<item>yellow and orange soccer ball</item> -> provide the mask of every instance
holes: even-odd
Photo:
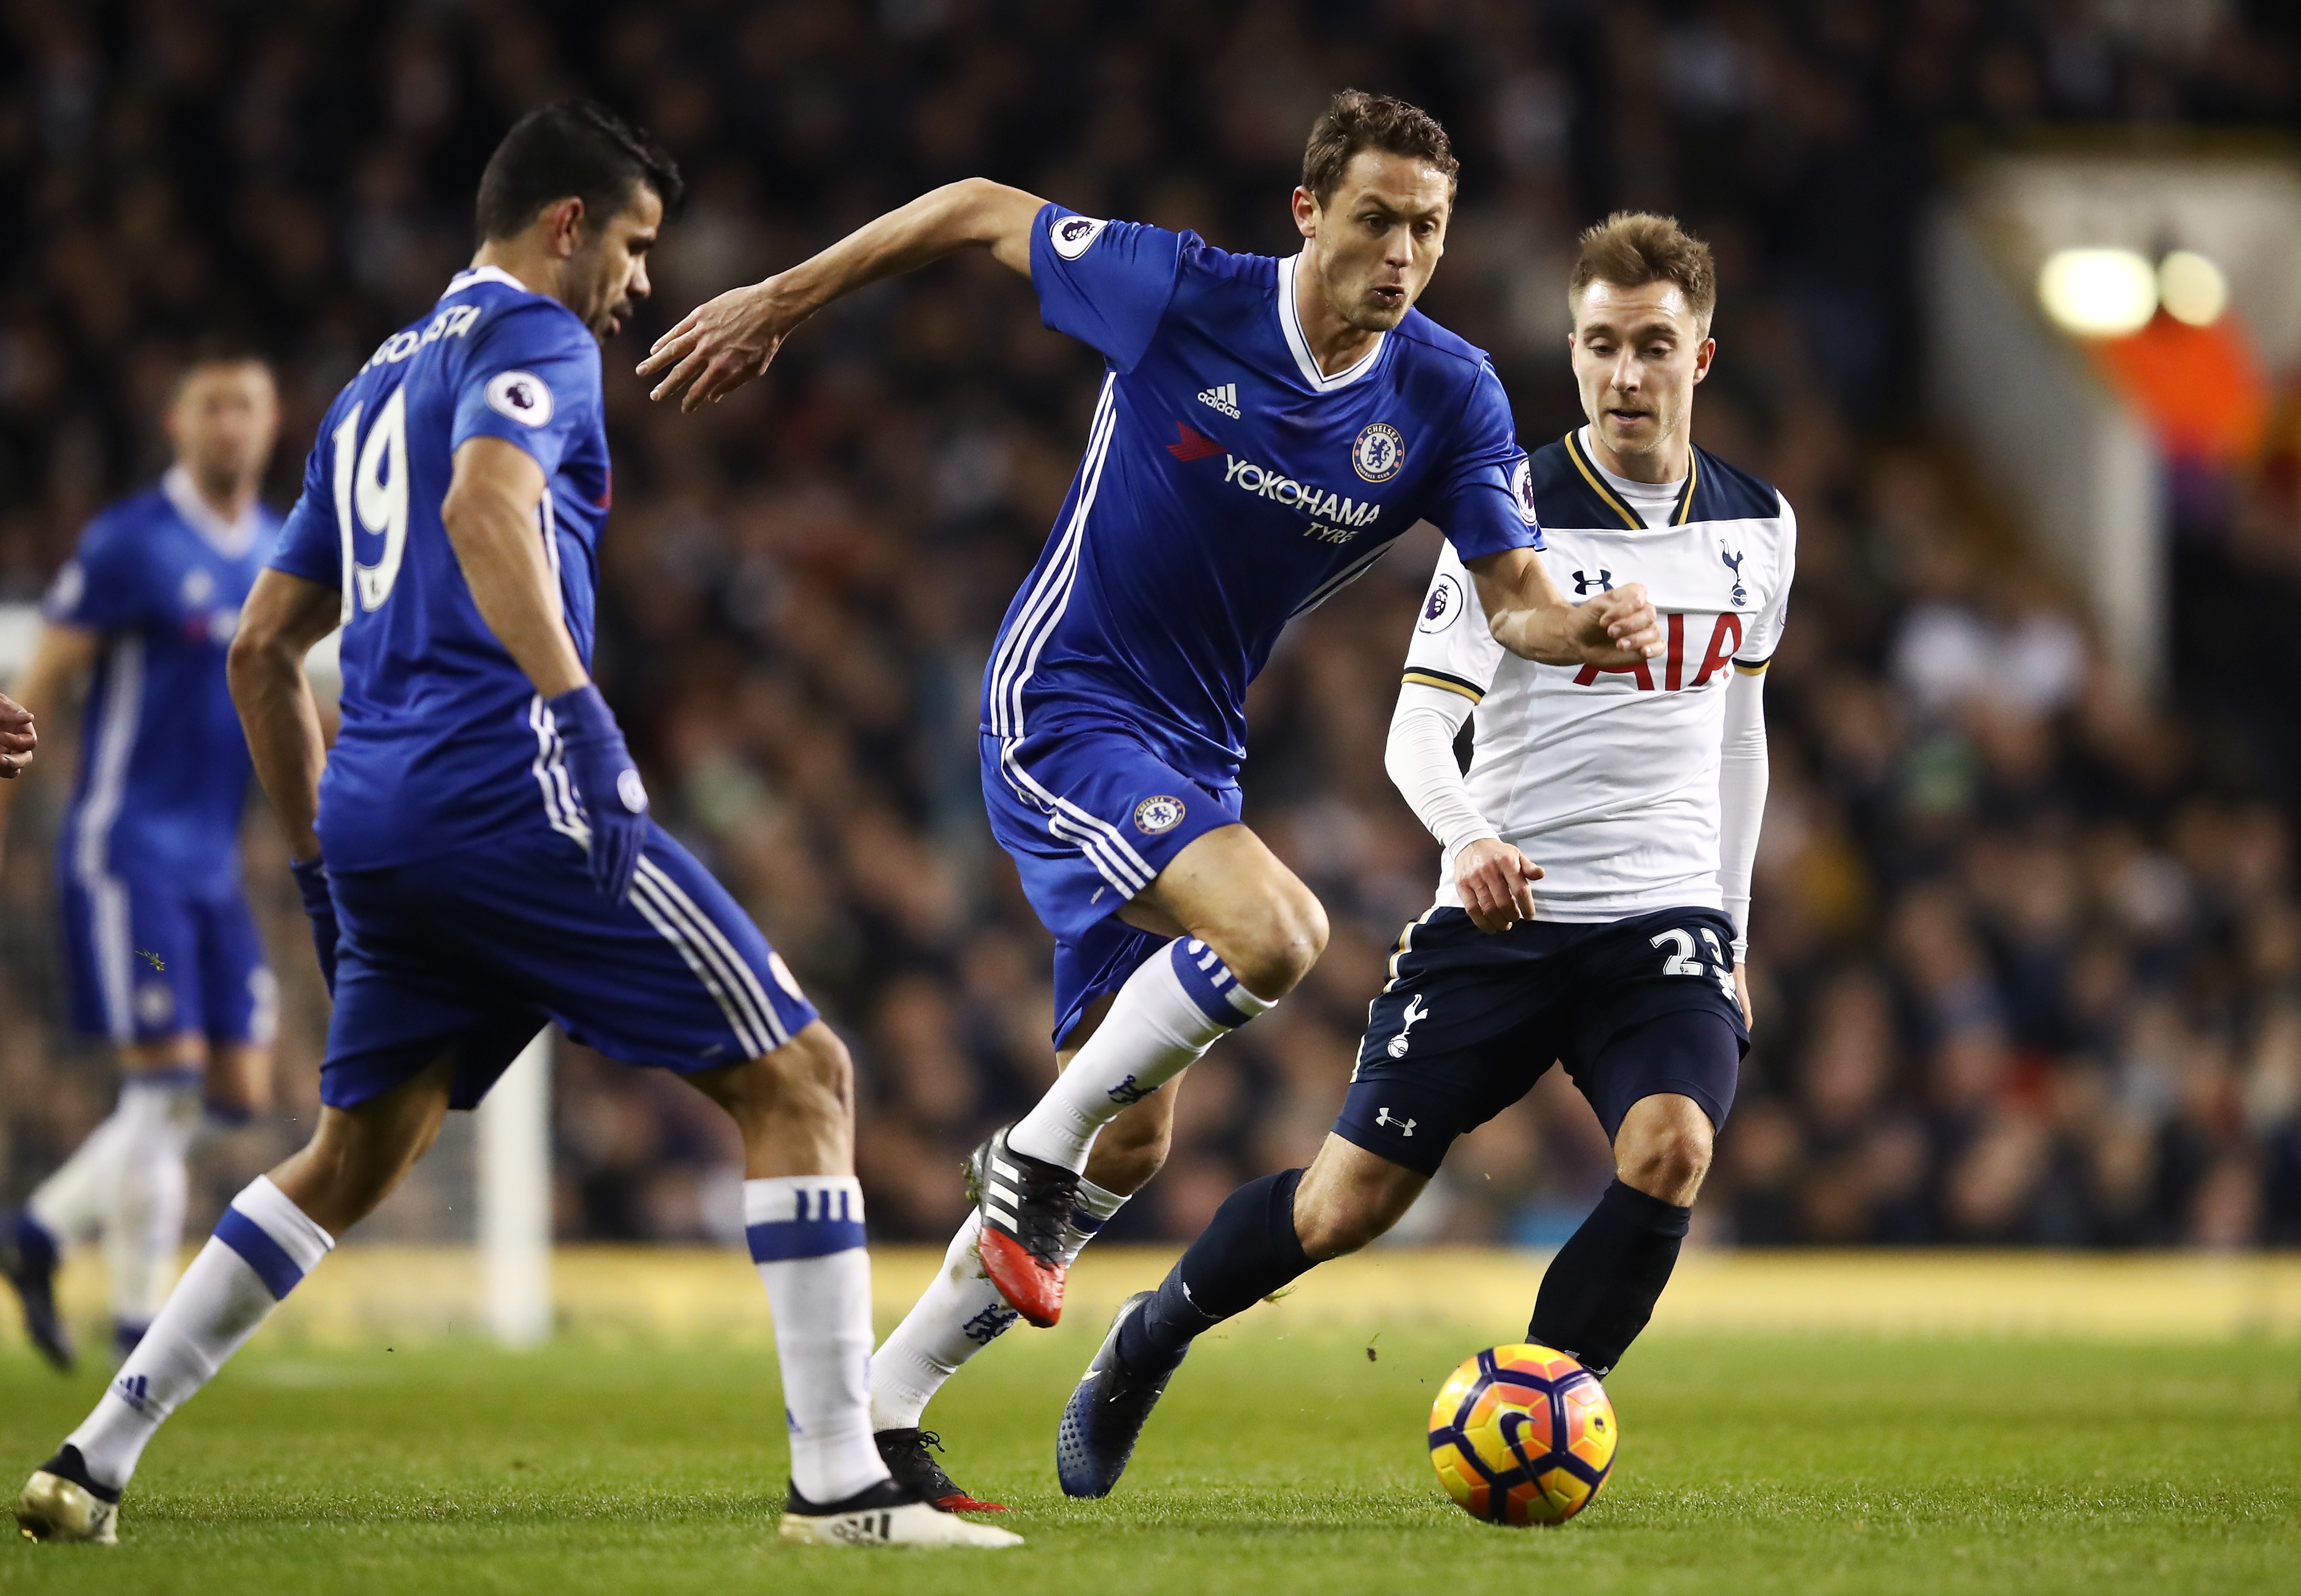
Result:
[[[1618,1443],[1618,1425],[1601,1381],[1573,1358],[1547,1347],[1522,1343],[1480,1351],[1456,1368],[1434,1401],[1429,1422],[1429,1445],[1437,1476],[1453,1500],[1469,1514],[1491,1523],[1517,1526],[1561,1524],[1581,1511],[1595,1497],[1609,1475]]]

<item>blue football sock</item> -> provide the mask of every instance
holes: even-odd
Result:
[[[1212,1220],[1165,1278],[1154,1297],[1121,1329],[1117,1354],[1129,1369],[1144,1375],[1172,1366],[1182,1359],[1191,1340],[1291,1283],[1313,1266],[1300,1242],[1292,1216],[1294,1194],[1304,1170],[1292,1169],[1247,1182],[1226,1199]]]
[[[1527,1333],[1529,1341],[1569,1353],[1602,1376],[1611,1373],[1648,1320],[1672,1273],[1689,1224],[1691,1210],[1638,1191],[1617,1179],[1610,1185],[1597,1207],[1560,1249],[1544,1274]]]

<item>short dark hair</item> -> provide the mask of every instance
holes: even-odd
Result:
[[[1313,194],[1322,207],[1329,201],[1351,158],[1362,151],[1371,149],[1418,160],[1443,174],[1452,185],[1457,180],[1459,165],[1443,127],[1431,114],[1402,99],[1348,88],[1336,93],[1313,126],[1304,153],[1301,186]]]
[[[233,331],[210,331],[196,337],[185,350],[169,384],[167,403],[171,407],[180,397],[192,377],[202,372],[222,367],[255,366],[276,381],[269,355],[254,340]]]
[[[1685,230],[1675,218],[1641,212],[1617,212],[1580,235],[1580,252],[1569,281],[1569,302],[1578,308],[1583,293],[1592,281],[1602,280],[1621,288],[1638,288],[1664,280],[1679,287],[1691,314],[1706,333],[1713,313],[1717,295],[1715,266],[1710,245]]]
[[[476,206],[477,230],[482,241],[509,238],[523,230],[546,205],[572,196],[583,199],[587,215],[597,222],[623,207],[641,184],[654,190],[669,212],[683,194],[683,182],[674,160],[648,134],[593,101],[577,99],[539,107],[522,117],[502,138],[481,175]]]

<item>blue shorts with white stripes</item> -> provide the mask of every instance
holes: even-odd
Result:
[[[341,926],[334,1007],[322,1079],[322,1101],[347,1108],[394,1089],[451,1050],[457,1060],[452,1106],[474,1107],[528,1040],[554,1020],[574,1040],[623,1063],[690,1073],[733,1064],[775,1049],[817,1017],[783,962],[728,892],[669,834],[653,823],[629,898],[613,904],[593,888],[580,846],[548,831],[397,867],[332,874],[331,889]]]
[[[205,890],[189,890],[159,873],[68,872],[60,884],[66,982],[73,1026],[80,1032],[125,1044],[154,1042],[187,1032],[203,1035],[212,1042],[269,1047],[273,1038],[277,993],[259,930],[236,882]]]
[[[1090,1000],[1117,989],[1147,957],[1172,939],[1137,930],[1116,917],[1116,910],[1145,888],[1192,840],[1240,820],[1240,790],[1234,783],[1213,787],[1178,772],[1124,726],[1075,721],[1033,729],[1023,739],[982,735],[982,776],[987,814],[994,837],[1016,863],[1025,896],[1058,943],[1054,964],[1056,1046],[1060,1047]]]

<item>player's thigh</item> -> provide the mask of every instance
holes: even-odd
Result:
[[[1560,1057],[1611,1141],[1619,1135],[1633,1106],[1648,1098],[1670,1094],[1692,1100],[1713,1130],[1723,1125],[1732,1104],[1748,1036],[1731,985],[1723,943],[1731,928],[1715,910],[1692,909],[1647,915],[1606,929],[1577,954],[1575,1017]]]
[[[803,1026],[787,1043],[761,1057],[736,1064],[686,1073],[682,1078],[731,1115],[743,1141],[747,1179],[797,1175],[850,1175],[853,1171],[854,1086],[852,1063],[846,1047],[826,1024],[818,1019]]]
[[[1493,934],[1479,932],[1459,907],[1435,908],[1405,929],[1387,964],[1388,981],[1374,1000],[1334,1136],[1427,1178],[1435,1175],[1452,1143],[1523,1097],[1554,1061],[1562,995],[1556,990],[1567,967],[1557,949],[1566,939],[1560,927],[1527,921]]]
[[[61,884],[65,971],[72,1024],[83,1034],[110,1038],[126,1049],[170,1048],[181,1034],[199,1035],[203,1029],[197,929],[188,900],[163,879],[84,872],[68,876]]]
[[[1207,941],[1235,969],[1251,963],[1284,965],[1297,977],[1324,948],[1329,933],[1325,912],[1313,893],[1248,826],[1234,824],[1207,831],[1181,850],[1151,883],[1120,912],[1130,923],[1170,934],[1188,934]]]
[[[458,1066],[453,1054],[443,1054],[384,1090],[347,1107],[323,1103],[312,1141],[269,1173],[273,1182],[314,1223],[337,1236],[374,1210],[431,1148],[450,1106]]]

